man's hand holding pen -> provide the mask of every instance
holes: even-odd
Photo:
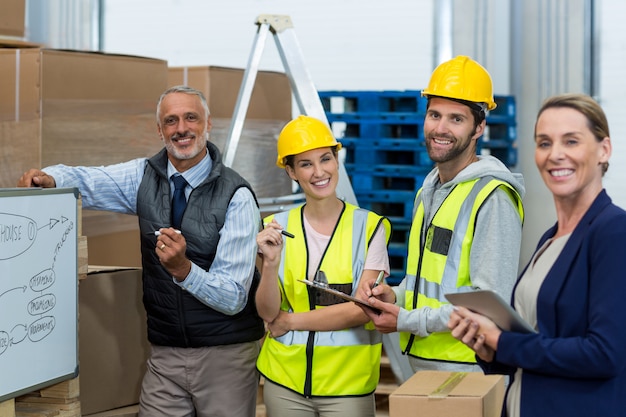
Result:
[[[378,276],[377,276],[376,280],[373,285],[372,288],[374,288],[381,284],[383,282],[384,276],[384,271],[380,271]]]
[[[384,271],[381,271],[376,279],[363,280],[360,284],[357,293],[357,297],[365,301],[380,312],[379,314],[375,313],[372,309],[363,308],[363,310],[373,322],[377,330],[383,333],[389,333],[397,331],[397,318],[401,307],[395,305],[395,294],[391,287],[383,282],[384,275]]]

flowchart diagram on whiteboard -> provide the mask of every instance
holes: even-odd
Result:
[[[0,401],[74,377],[78,374],[78,364],[77,311],[78,307],[77,252],[77,206],[78,190],[73,189],[0,189]]]

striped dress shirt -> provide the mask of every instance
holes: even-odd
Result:
[[[229,204],[224,225],[220,232],[220,238],[215,259],[208,271],[201,268],[191,260],[192,265],[191,272],[181,283],[173,279],[174,283],[189,292],[206,305],[225,314],[232,315],[242,310],[246,303],[253,276],[257,249],[256,238],[260,223],[260,214],[252,193],[243,186],[234,195]],[[148,158],[140,158],[126,162],[107,166],[91,167],[57,165],[44,168],[45,172],[54,177],[57,188],[77,187],[81,193],[83,208],[137,215],[137,194]],[[208,154],[201,162],[183,173],[188,185],[185,191],[187,197],[207,176],[211,170],[212,162]],[[168,178],[177,171],[168,160]],[[174,189],[173,183],[170,178],[170,186],[172,194]]]

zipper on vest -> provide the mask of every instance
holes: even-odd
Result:
[[[188,338],[186,331],[186,325],[183,304],[183,289],[179,288],[177,292],[178,312],[180,323],[180,329],[184,340],[185,346],[190,346]]]
[[[305,376],[304,391],[303,393],[306,398],[311,398],[312,390],[312,377],[313,359],[314,345],[315,331],[310,331],[308,337],[307,341],[306,354],[306,369]]]
[[[418,267],[416,273],[415,282],[415,286],[413,289],[413,309],[416,309],[417,305],[418,297],[418,291],[419,285],[421,278],[421,270],[423,259],[425,242],[424,241],[424,233],[420,230],[420,245],[419,243],[420,251],[420,256],[418,262]],[[410,351],[415,339],[415,334],[411,333],[406,347],[402,353],[405,355],[409,354]],[[424,222],[421,226],[424,227]]]

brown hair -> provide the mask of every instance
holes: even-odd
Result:
[[[606,137],[610,137],[608,122],[605,114],[601,106],[594,99],[587,95],[583,94],[569,93],[550,97],[544,101],[537,114],[537,121],[545,110],[552,108],[570,108],[579,112],[587,119],[587,125],[590,130],[599,143]],[[602,175],[608,170],[609,162],[602,163]],[[536,134],[536,121],[535,123],[535,136]]]
[[[481,103],[471,102],[466,100],[430,95],[432,96],[428,96],[427,103],[427,110],[430,106],[431,98],[436,97],[457,102],[466,106],[469,107],[471,113],[474,119],[474,129],[471,135],[475,134],[478,127],[486,118],[486,103]]]
[[[294,167],[295,155],[286,155],[284,159],[284,165],[289,166],[293,169]],[[331,146],[330,148],[332,153],[337,160],[338,157],[338,153],[337,146]]]

